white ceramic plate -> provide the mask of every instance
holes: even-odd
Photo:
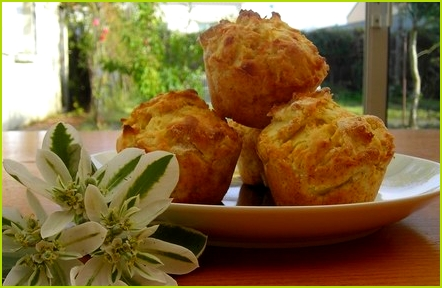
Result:
[[[440,184],[440,164],[423,159],[400,154],[396,154],[389,166],[377,198],[374,202],[351,204],[315,206],[242,206],[267,203],[267,195],[265,191],[252,191],[249,186],[233,183],[223,201],[223,205],[205,205],[172,203],[168,210],[160,216],[159,220],[170,222],[199,230],[209,236],[209,245],[244,247],[293,247],[323,245],[346,241],[365,236],[384,226],[401,220],[429,203],[431,199],[439,196]],[[93,156],[94,163],[101,164],[108,160],[112,153],[104,152]]]

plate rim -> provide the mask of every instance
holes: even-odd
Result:
[[[366,206],[379,205],[387,205],[393,202],[397,202],[415,200],[422,198],[431,198],[440,194],[440,182],[438,186],[419,194],[399,198],[365,202],[340,204],[320,205],[302,205],[268,206],[237,205],[233,206],[206,204],[180,203],[171,203],[168,209],[197,209],[204,210],[208,209],[225,210],[233,211],[234,210],[252,211],[257,210],[264,211],[268,210],[272,211],[277,210],[299,210],[322,209],[331,209],[354,208],[354,209]],[[435,161],[410,155],[399,153],[395,153],[393,157],[406,158],[416,161],[420,161],[439,166],[439,175],[440,173],[440,163]],[[118,153],[113,150],[108,150],[96,153],[90,155],[92,159],[96,160],[94,157],[101,154],[110,153]]]
[[[363,237],[375,232],[385,226],[400,221],[413,213],[429,204],[434,198],[440,195],[440,180],[438,185],[433,183],[417,194],[388,199],[379,199],[369,202],[342,204],[298,206],[232,206],[203,204],[173,203],[155,220],[159,222],[170,222],[198,230],[208,235],[208,246],[215,246],[253,248],[288,248],[326,245],[349,241]],[[426,167],[431,168],[428,180],[435,178],[433,169],[438,169],[440,174],[440,163],[426,159],[404,154],[395,153],[395,157],[402,157],[407,161],[417,161],[431,165]],[[400,165],[398,170],[393,170],[392,176],[402,174],[404,168],[409,162],[405,162],[404,166]],[[373,214],[367,212],[374,212],[383,217],[372,217]],[[234,221],[232,225],[225,225],[226,221]],[[318,224],[318,220],[320,224],[312,229],[312,223]],[[288,225],[287,219],[297,219],[292,221]],[[230,186],[241,186],[240,182]],[[254,219],[254,223],[249,223],[250,219]],[[303,219],[309,219],[307,225]],[[351,217],[355,213],[360,216]],[[281,222],[275,225],[276,220]],[[335,226],[336,222],[341,225]],[[342,223],[340,219],[344,219]]]

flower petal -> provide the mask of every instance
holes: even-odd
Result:
[[[72,181],[71,175],[68,169],[65,164],[58,155],[51,151],[39,149],[37,152],[36,161],[37,166],[43,178],[50,184],[57,186],[59,178],[63,183],[68,183]]]
[[[86,213],[90,220],[96,222],[100,222],[102,215],[106,215],[108,208],[104,197],[96,186],[92,185],[88,185],[88,187],[86,188],[84,201]]]
[[[3,165],[7,173],[19,182],[28,188],[32,191],[37,193],[49,199],[52,199],[52,196],[50,192],[51,186],[41,179],[31,174],[27,168],[22,164],[12,160],[4,159],[3,161]]]
[[[150,203],[142,209],[135,213],[130,217],[133,223],[132,229],[142,229],[146,227],[150,223],[154,220],[168,208],[171,203],[171,199],[166,199],[164,200],[160,200]]]
[[[110,276],[111,275],[112,267],[109,262],[106,261],[103,256],[97,256],[99,257],[94,257],[88,260],[85,265],[71,270],[71,284],[74,286],[107,286],[112,284]]]
[[[75,267],[82,266],[83,264],[82,262],[76,259],[71,259],[73,260],[54,261],[54,263],[49,267],[52,277],[51,282],[51,286],[69,286],[70,284],[69,278],[70,272],[71,269]]]
[[[111,205],[119,207],[123,201],[137,195],[140,195],[141,202],[139,206],[141,208],[156,200],[163,200],[169,198],[178,181],[179,173],[179,169],[178,162],[174,154],[163,151],[153,151],[142,156],[135,169],[132,174],[127,191],[124,195],[118,194]]]
[[[130,286],[162,286],[160,285],[167,286],[177,286],[177,282],[170,276],[165,273],[162,274],[162,279],[157,279],[157,281],[151,280],[149,280],[143,277],[139,274],[136,274],[132,277],[124,277],[123,282],[124,280],[126,284]]]
[[[42,223],[47,219],[47,214],[37,197],[28,189],[27,188],[26,194],[28,202],[32,209],[34,211],[36,215],[38,220]]]
[[[30,267],[22,265],[15,265],[10,271],[6,277],[4,281],[2,286],[24,286],[28,284],[28,281],[33,273],[34,272]]]
[[[149,237],[155,233],[159,227],[161,225],[151,225],[153,226],[145,227],[138,235],[139,239],[143,239]]]
[[[4,235],[2,235],[2,246],[3,260],[4,262],[5,253],[15,253],[23,249],[23,246],[18,243],[15,239],[15,238],[10,236]]]
[[[177,245],[157,239],[149,237],[150,238],[145,238],[139,242],[139,250],[145,252],[152,254],[158,257],[165,265],[161,268],[164,272],[174,274],[185,274],[190,272],[199,267],[198,260],[194,254],[188,249],[181,246]]]
[[[79,160],[77,176],[81,179],[84,180],[91,176],[92,174],[92,166],[91,157],[89,153],[83,148],[81,150],[80,160]]]
[[[139,276],[140,275],[143,278],[147,280],[152,281],[159,283],[165,284],[166,282],[166,273],[160,270],[149,265],[145,265],[141,263],[137,262],[135,264],[135,270]]]
[[[41,228],[41,236],[42,238],[46,238],[57,234],[61,232],[74,218],[74,211],[56,211],[49,215],[45,222],[43,224]]]
[[[91,159],[94,166],[97,170],[107,163],[112,159],[118,154],[115,150],[107,150],[109,151],[105,151],[91,155]]]
[[[95,222],[85,222],[85,223],[63,230],[59,238],[59,242],[62,243],[66,253],[70,254],[77,253],[83,256],[91,253],[95,250],[100,247],[105,239],[107,233],[107,229]]]
[[[163,174],[159,176],[157,180],[154,184],[146,194],[146,198],[141,195],[140,195],[142,203],[141,202],[140,207],[144,207],[150,203],[159,199],[165,199],[170,197],[170,195],[175,188],[178,182],[179,176],[179,167],[178,162],[176,156],[170,153],[163,151],[154,151],[144,155],[138,164],[136,169],[149,170],[151,165],[154,169],[162,168],[153,166],[161,161],[165,163],[162,159],[166,160],[168,156],[172,156],[169,161],[168,161],[164,171],[160,170]],[[148,175],[149,171],[146,171]]]
[[[23,228],[26,224],[22,216],[17,208],[13,207],[2,207],[2,224],[5,225],[11,225],[11,222],[15,223],[18,226]]]
[[[127,183],[130,179],[133,172],[141,156],[145,154],[144,150],[137,148],[128,148],[123,150],[114,157],[98,170],[96,172],[94,175],[100,175],[105,170],[104,174],[100,180],[98,186],[105,188],[108,194],[105,195],[109,202],[115,192],[121,190],[125,190],[121,187],[128,184]]]

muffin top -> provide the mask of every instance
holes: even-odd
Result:
[[[313,93],[305,93],[295,94],[293,99],[290,103],[276,107],[270,112],[273,117],[271,124],[262,131],[258,143],[258,153],[265,165],[273,165],[278,162],[277,167],[284,167],[299,178],[301,185],[305,186],[309,193],[320,195],[331,189],[352,181],[355,175],[365,173],[369,169],[384,171],[394,154],[394,144],[393,137],[388,131],[381,119],[375,116],[368,115],[360,116],[346,110],[333,101],[329,89],[325,88]],[[280,171],[281,174],[288,171]]]
[[[191,152],[200,154],[202,158],[210,159],[216,155],[217,150],[228,149],[231,145],[238,146],[239,135],[229,126],[225,120],[217,116],[199,96],[195,90],[190,89],[181,91],[172,91],[165,93],[159,95],[149,101],[142,103],[132,111],[130,117],[126,119],[122,119],[123,128],[123,132],[117,141],[117,151],[127,147],[137,147],[145,149],[147,152],[157,150],[163,150],[178,154]]]
[[[123,127],[122,133],[117,140],[117,150],[119,151],[127,147],[135,147],[143,149],[147,152],[158,150],[164,150],[175,154],[179,164],[180,173],[178,183],[171,195],[174,202],[181,203],[206,204],[219,204],[227,191],[230,184],[237,160],[241,150],[241,139],[233,128],[228,125],[226,121],[215,114],[194,90],[185,90],[181,91],[172,91],[161,94],[135,108],[127,119],[122,119]]]
[[[300,32],[282,21],[279,13],[273,12],[271,18],[261,18],[259,14],[250,10],[241,10],[235,23],[227,20],[221,20],[219,24],[212,27],[201,34],[199,39],[204,51],[205,58],[213,58],[239,69],[252,76],[268,75],[258,80],[262,82],[275,82],[283,86],[290,86],[294,87],[293,91],[313,91],[323,80],[327,75],[329,68],[324,58],[320,56],[317,47]],[[255,85],[262,85],[258,81]]]

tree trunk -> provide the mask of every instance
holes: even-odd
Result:
[[[411,109],[410,113],[409,126],[414,129],[419,129],[417,121],[418,115],[417,115],[420,97],[421,97],[421,80],[418,68],[417,42],[417,37],[418,33],[416,28],[414,28],[410,31],[409,46],[409,57],[410,69],[412,84],[413,89],[411,93],[412,100]]]

